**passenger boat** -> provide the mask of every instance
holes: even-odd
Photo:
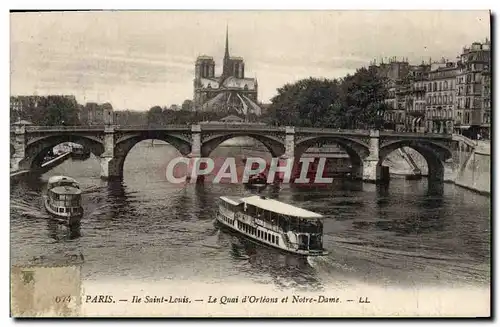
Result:
[[[219,200],[219,210],[216,216],[216,221],[226,227],[260,243],[282,250],[299,255],[308,256],[319,256],[329,254],[323,247],[323,216],[319,214],[272,199],[261,196],[252,196],[241,198],[225,196],[221,196]]]
[[[48,213],[60,222],[71,225],[79,222],[83,214],[83,208],[81,202],[81,191],[78,182],[72,178],[64,176],[53,176],[48,181],[46,194],[44,196],[44,206]]]

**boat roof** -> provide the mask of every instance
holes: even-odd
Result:
[[[58,186],[56,187],[51,189],[50,191],[55,193],[58,194],[77,195],[82,193],[83,192],[79,189],[74,187],[66,186]]]
[[[221,196],[220,199],[235,206],[240,204],[243,203],[241,197],[229,196]]]
[[[324,217],[320,214],[304,209],[276,200],[264,197],[258,196],[253,196],[242,198],[227,197],[223,196],[224,197],[219,197],[223,200],[234,205],[244,203],[258,207],[265,210],[289,216],[300,218],[309,219],[314,219],[320,218]]]
[[[58,182],[63,181],[73,182],[78,184],[78,182],[74,179],[70,177],[64,176],[53,176],[49,178],[48,183],[50,183],[50,184]]]

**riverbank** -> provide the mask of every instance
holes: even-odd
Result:
[[[491,161],[490,142],[478,142],[473,152],[465,161],[457,164],[456,171],[447,178],[444,182],[452,183],[469,190],[480,194],[489,196],[491,193]],[[386,157],[388,158],[384,161],[384,165],[389,166],[391,175],[406,176],[413,175],[414,167],[403,156],[400,152],[395,151]],[[427,164],[424,158],[416,151],[410,148],[405,148],[405,150],[411,157],[423,176],[428,174]]]
[[[457,173],[455,180],[455,184],[464,188],[475,191],[481,194],[487,195],[491,195],[491,157],[490,146],[482,144],[477,146],[469,158],[460,168]]]

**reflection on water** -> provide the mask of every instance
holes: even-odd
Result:
[[[353,280],[379,284],[398,285],[432,284],[445,285],[458,283],[475,284],[489,283],[490,253],[490,199],[449,184],[429,184],[426,180],[412,181],[395,178],[386,186],[336,179],[331,185],[318,187],[291,185],[271,185],[260,192],[265,195],[321,213],[325,216],[324,245],[330,252],[329,256],[305,259],[257,244],[214,226],[217,198],[222,195],[251,195],[259,192],[240,185],[222,184],[197,184],[173,185],[165,181],[163,168],[177,153],[170,147],[151,147],[138,145],[126,157],[124,180],[106,182],[99,178],[99,162],[93,157],[85,161],[68,161],[44,175],[11,186],[11,256],[14,263],[25,262],[35,256],[51,254],[81,253],[86,257],[82,272],[87,280],[113,276],[126,276],[144,280],[193,280],[224,284],[229,281],[250,282],[304,290],[318,290],[330,284],[347,285]],[[79,227],[70,229],[52,222],[43,209],[41,193],[48,178],[57,174],[71,175],[81,183],[83,191],[82,198],[85,214]]]
[[[70,226],[67,226],[51,219],[47,219],[47,227],[50,237],[54,240],[58,242],[62,242],[66,240],[75,240],[81,236],[80,229],[80,224],[74,224]]]

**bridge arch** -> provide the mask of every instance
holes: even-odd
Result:
[[[186,156],[191,152],[191,143],[181,136],[173,135],[171,133],[162,131],[152,131],[150,132],[146,132],[127,135],[117,140],[114,149],[113,163],[118,171],[118,176],[123,176],[123,170],[126,158],[129,153],[135,145],[144,140],[158,140],[166,142],[174,147],[181,155]]]
[[[317,136],[315,137],[308,137],[296,142],[294,153],[296,158],[300,158],[308,149],[314,146],[333,145],[339,145],[349,156],[351,163],[351,174],[356,177],[361,177],[363,172],[363,161],[369,154],[369,146],[359,141],[351,139],[347,137],[337,136]]]
[[[431,180],[442,181],[444,180],[445,162],[452,157],[452,151],[447,147],[437,143],[426,140],[411,139],[407,140],[402,140],[390,142],[380,146],[378,166],[380,167],[389,154],[396,150],[404,147],[408,147],[413,149],[423,156],[427,164],[428,172],[428,178]]]
[[[56,146],[62,143],[69,142],[79,144],[90,150],[91,153],[98,157],[104,152],[104,144],[94,138],[89,137],[77,134],[60,134],[57,135],[40,138],[35,141],[28,143],[28,144],[25,150],[25,156],[20,165],[28,169],[36,169],[40,168],[47,153]]]
[[[210,136],[202,140],[201,149],[201,157],[209,157],[212,151],[216,149],[219,145],[225,141],[238,137],[249,137],[258,141],[263,144],[273,157],[279,157],[285,153],[285,146],[283,142],[279,138],[267,135],[263,135],[255,133],[247,132],[241,131],[243,132],[235,132],[219,135]]]

